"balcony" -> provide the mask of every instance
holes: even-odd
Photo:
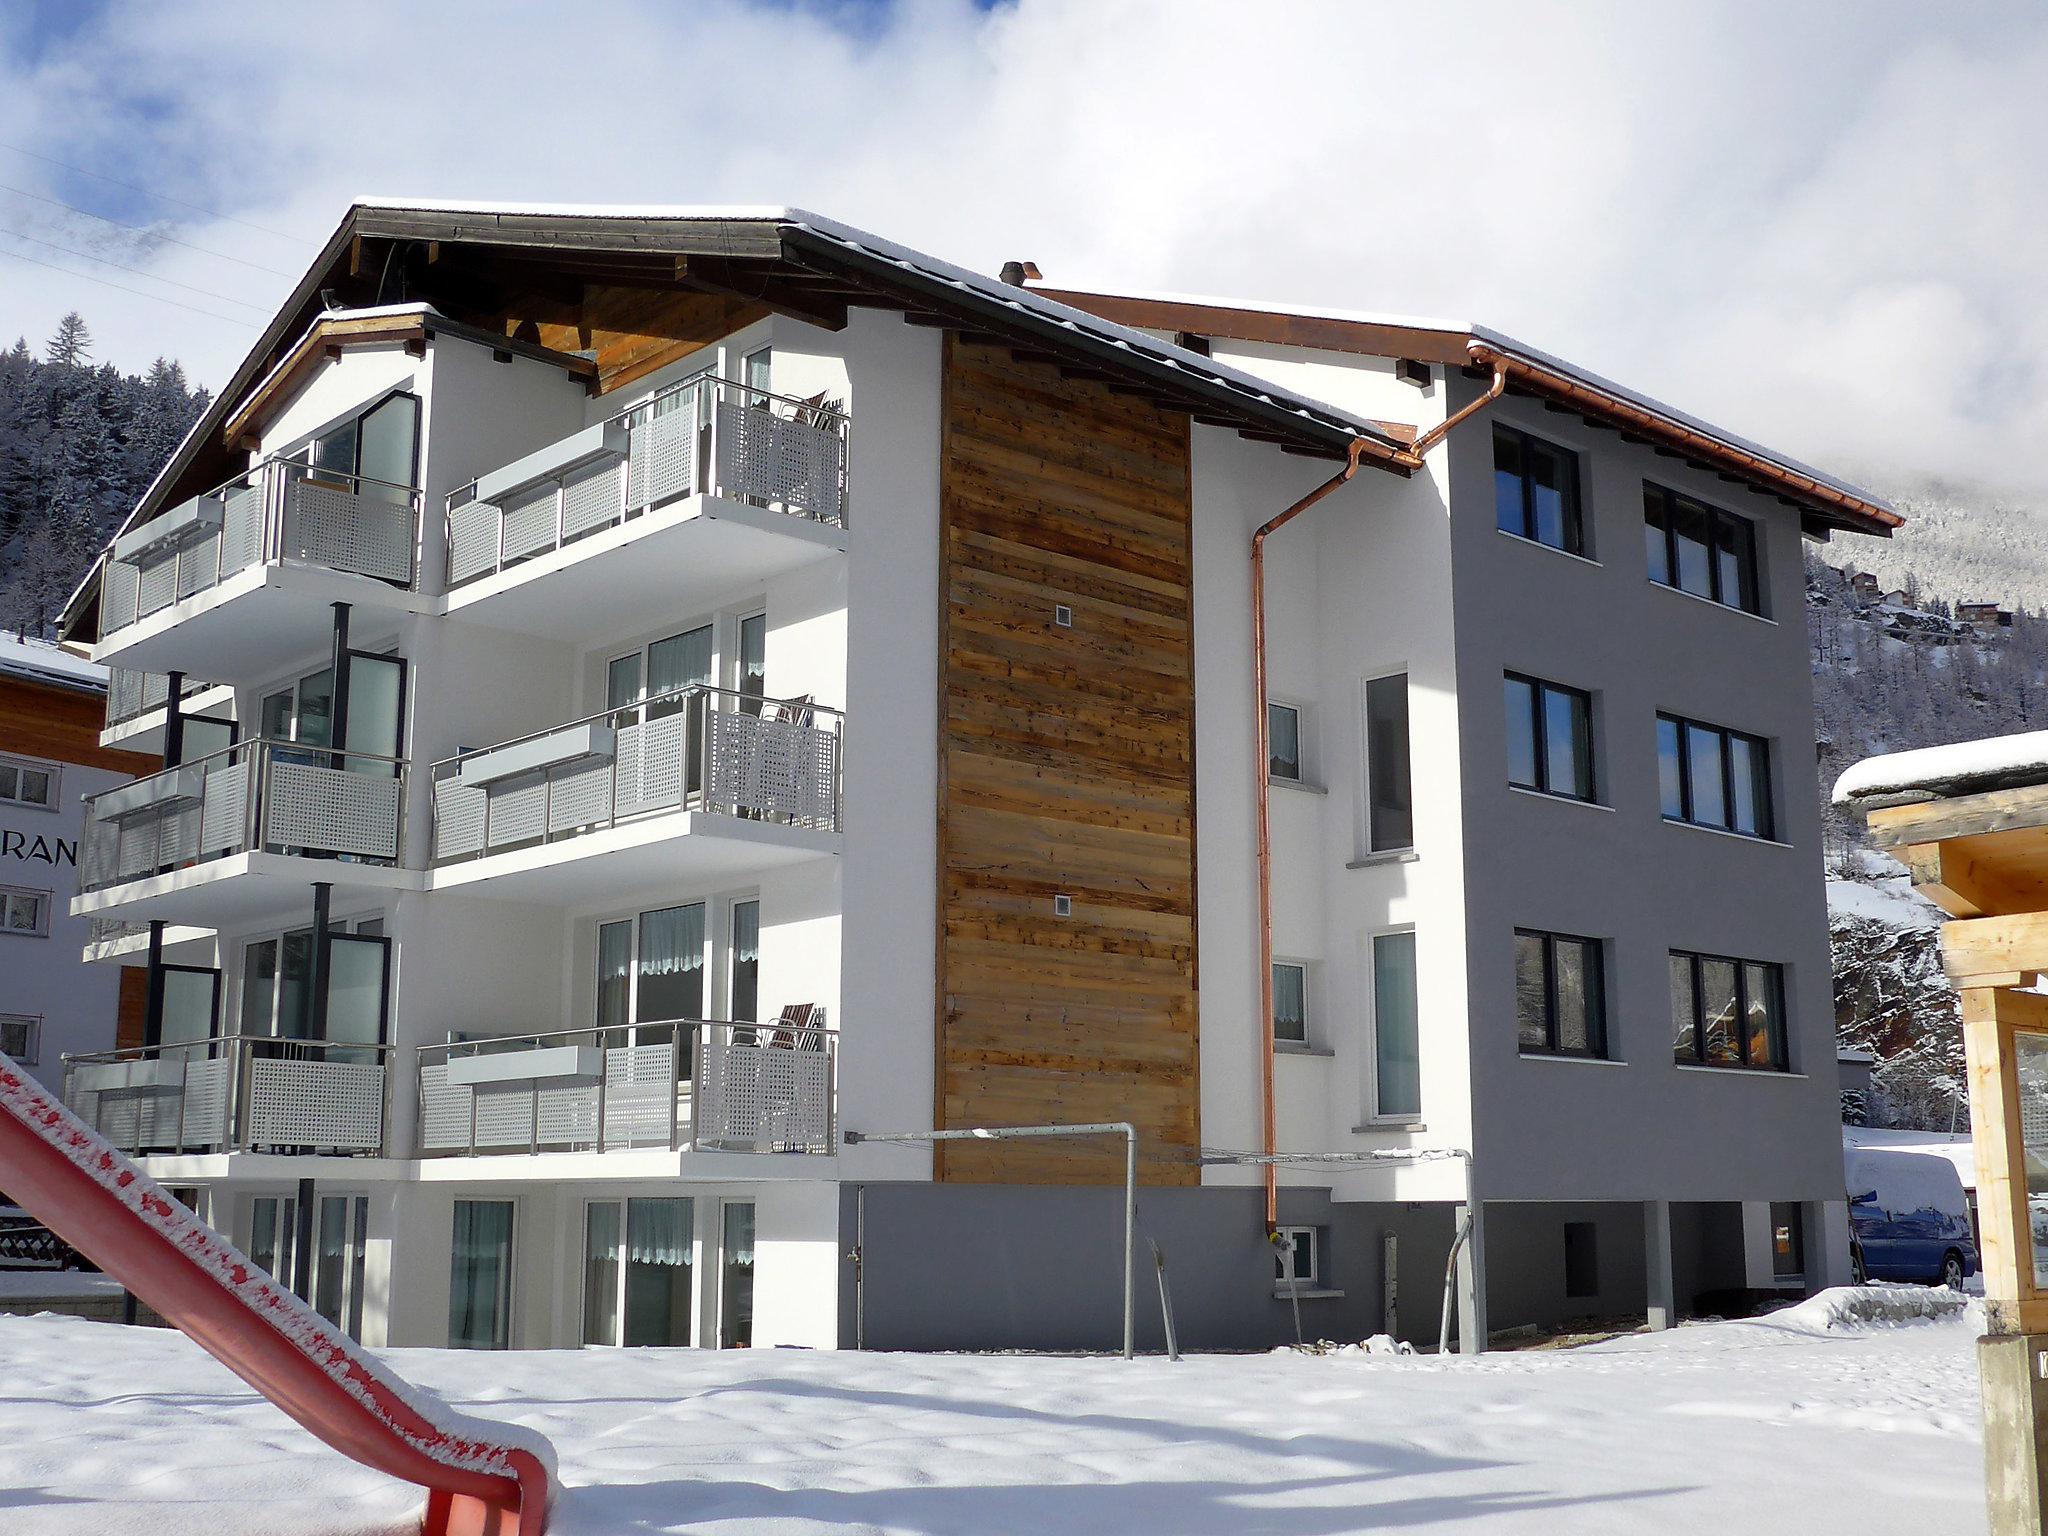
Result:
[[[447,499],[447,613],[504,629],[582,642],[595,639],[619,611],[652,605],[664,612],[685,609],[718,590],[754,584],[845,550],[849,420],[827,407],[703,377],[483,476]]]
[[[336,1155],[379,1155],[383,1152],[388,1047],[246,1036],[231,1037],[65,1057],[62,1095],[67,1108],[120,1149],[133,1154],[215,1153],[257,1151]]]
[[[283,655],[315,650],[331,632],[331,602],[344,601],[415,609],[420,498],[418,490],[283,460],[267,460],[207,494],[193,498],[117,539],[102,570],[100,659],[143,670],[178,670],[226,680],[250,679]]]
[[[419,1157],[638,1148],[755,1153],[831,1153],[835,1148],[836,1032],[821,1027],[676,1021],[427,1046],[418,1049]]]
[[[87,798],[80,854],[80,894],[73,902],[73,914],[190,922],[216,927],[301,899],[310,880],[327,881],[338,888],[390,888],[416,878],[398,869],[407,767],[401,760],[254,738]]]
[[[110,671],[102,745],[118,745],[132,750],[161,752],[170,679],[166,674],[114,667]],[[190,717],[233,706],[233,689],[190,678],[183,681],[179,697],[181,711]]]
[[[518,875],[517,894],[526,899],[574,899],[626,891],[680,876],[722,877],[835,852],[840,821],[840,714],[802,700],[766,700],[700,684],[663,693],[641,702],[437,763],[433,768],[433,887],[438,889]]]

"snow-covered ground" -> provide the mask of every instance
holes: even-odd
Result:
[[[1477,1533],[1811,1530],[1952,1535],[1983,1530],[1974,1307],[1930,1321],[1861,1320],[1831,1294],[1759,1322],[1703,1324],[1571,1351],[1495,1355],[1474,1361],[1361,1353],[1140,1360],[651,1350],[484,1354],[391,1350],[393,1365],[473,1412],[525,1422],[555,1438],[568,1488],[550,1529],[558,1536],[656,1532],[1060,1533],[1064,1536],[1330,1536],[1357,1531],[1449,1529]],[[45,1316],[0,1319],[0,1528],[13,1536],[285,1536],[416,1531],[419,1495],[327,1452],[177,1334]]]

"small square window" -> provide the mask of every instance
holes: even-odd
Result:
[[[1073,627],[1073,612],[1071,607],[1067,605],[1056,605],[1054,616],[1055,624],[1060,627]]]
[[[33,1015],[0,1015],[0,1052],[22,1065],[36,1064],[41,1020]]]
[[[47,934],[50,893],[15,887],[0,887],[0,932],[23,936],[42,936]]]
[[[1283,1226],[1276,1229],[1274,1236],[1277,1283],[1283,1286],[1291,1283],[1306,1288],[1320,1284],[1320,1230],[1311,1226]]]
[[[58,773],[54,765],[0,757],[0,801],[48,809],[56,806]]]

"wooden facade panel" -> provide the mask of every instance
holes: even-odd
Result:
[[[599,394],[622,388],[768,315],[766,307],[733,297],[678,288],[661,288],[585,282],[580,303],[528,295],[507,305],[494,322],[504,333],[564,352],[592,352],[597,365]]]
[[[1187,422],[997,348],[948,339],[944,375],[939,972],[936,1123],[945,1127],[1131,1120],[1140,1127],[1143,1176],[1153,1183],[1198,1183],[1199,1073],[1195,907],[1190,512]],[[938,1176],[966,1182],[1107,1183],[1122,1179],[1122,1147],[1110,1141],[942,1144]],[[1054,896],[1071,897],[1071,914],[1056,915]]]
[[[139,777],[160,769],[162,760],[152,755],[104,747],[99,742],[106,709],[105,695],[38,683],[28,678],[0,677],[0,751],[95,767]]]

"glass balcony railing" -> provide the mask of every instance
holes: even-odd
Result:
[[[835,1149],[836,1032],[813,1023],[763,1024],[686,1020],[566,1031],[420,1047],[418,1053],[419,1156],[664,1147],[675,1150],[826,1153]]]
[[[396,758],[253,738],[87,798],[80,861],[80,890],[90,892],[244,852],[259,851],[312,854],[386,864],[398,861],[407,766]]]
[[[691,810],[833,831],[840,821],[840,714],[804,700],[771,700],[708,686],[690,686],[433,765],[433,862],[438,865],[588,834],[658,813]]]
[[[284,460],[267,460],[210,492],[184,502],[117,539],[102,572],[101,633],[109,637],[144,618],[217,585],[246,568],[272,562],[299,563],[365,576],[410,589],[415,583],[420,494],[416,489]]]
[[[706,376],[679,384],[636,407],[482,477],[452,494],[447,501],[448,585],[451,589],[567,545],[688,495],[708,493],[838,527],[845,527],[849,419],[827,403],[789,398]]]

